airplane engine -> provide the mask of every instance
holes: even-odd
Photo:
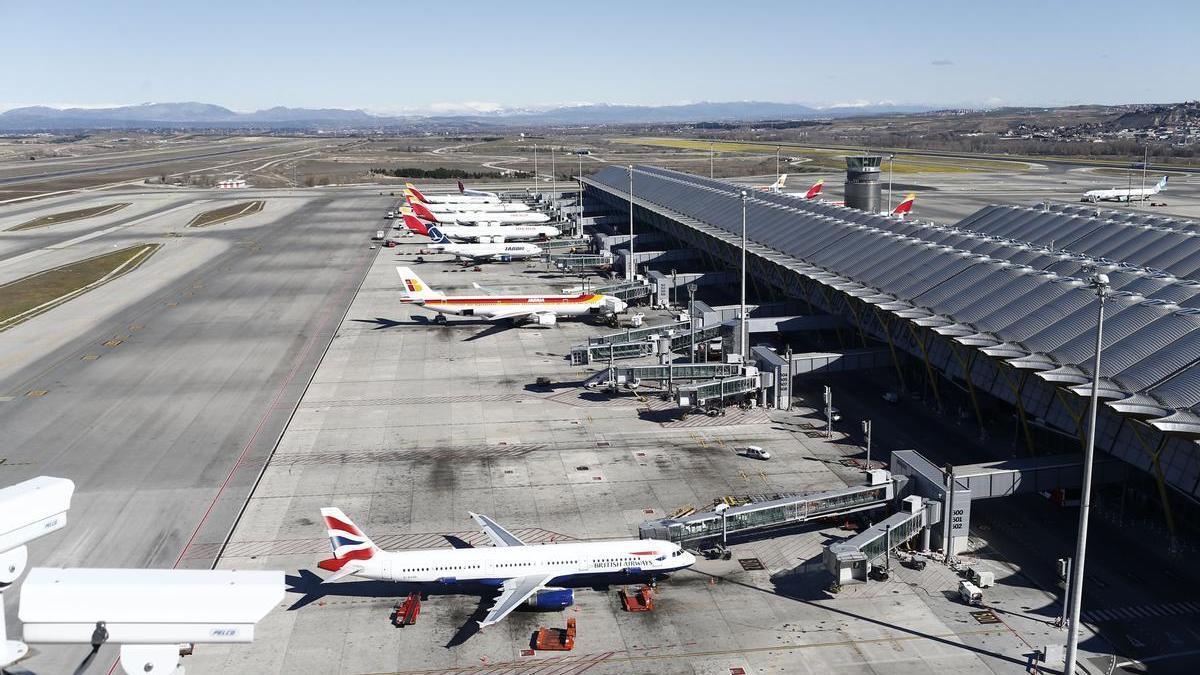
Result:
[[[526,606],[540,610],[560,610],[573,605],[573,589],[551,588],[547,588],[534,593],[526,602]]]
[[[513,259],[511,255],[503,254],[497,257],[498,261],[503,262],[511,262]]]
[[[552,326],[556,324],[556,320],[557,318],[555,314],[547,313],[533,315],[533,320],[536,325],[543,326]]]

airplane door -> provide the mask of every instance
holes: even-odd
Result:
[[[579,560],[578,570],[581,572],[589,572],[593,570],[592,561],[590,557],[585,556]]]
[[[397,582],[398,578],[393,574],[393,562],[390,556],[386,556],[382,563],[383,578],[392,580]]]

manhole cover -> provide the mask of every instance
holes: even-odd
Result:
[[[1000,623],[1000,619],[991,611],[980,611],[978,612],[972,612],[971,615],[979,624],[991,624]]]
[[[817,431],[808,431],[804,434],[810,438],[822,438],[826,436],[825,432]]]
[[[766,568],[758,558],[739,558],[738,561],[745,571],[754,571],[763,570]]]
[[[604,441],[603,441],[595,443],[597,447],[610,447],[610,442]]]

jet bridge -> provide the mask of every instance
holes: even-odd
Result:
[[[663,539],[694,548],[727,539],[759,534],[772,530],[802,524],[814,519],[838,516],[883,506],[892,500],[897,490],[897,480],[884,470],[872,471],[869,485],[852,486],[813,494],[793,496],[723,509],[695,513],[687,516],[645,521],[639,527],[639,539]],[[899,477],[900,485],[906,479]]]
[[[590,338],[588,344],[572,348],[570,357],[572,365],[585,365],[596,362],[644,357],[664,352],[664,347],[658,343],[663,339],[670,339],[666,349],[672,352],[687,351],[693,341],[698,344],[720,336],[724,327],[719,323],[696,329],[694,339],[691,331],[687,329],[690,322],[684,321],[661,325],[635,329],[631,328],[619,333]]]
[[[683,362],[666,364],[613,366],[597,373],[584,382],[584,387],[591,388],[607,385],[619,386],[636,384],[642,382],[651,382],[659,386],[669,382],[697,380],[711,380],[717,378],[731,377],[740,374],[743,365],[736,363],[697,363]]]
[[[872,525],[855,536],[845,541],[827,545],[822,553],[826,568],[835,576],[837,584],[844,584],[853,581],[867,581],[870,566],[878,559],[886,556],[919,534],[926,533],[930,525],[936,522],[937,506],[930,506],[928,500],[913,495],[904,499],[904,509],[879,522]]]
[[[765,380],[769,376],[758,372],[757,368],[748,367],[745,374],[702,383],[680,386],[677,390],[676,403],[683,408],[689,408],[695,406],[704,406],[710,402],[731,399],[754,393],[761,389]]]
[[[544,256],[544,260],[558,269],[569,270],[576,270],[584,268],[598,268],[613,265],[613,258],[607,255],[584,253],[552,253]]]

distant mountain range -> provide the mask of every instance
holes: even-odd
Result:
[[[249,113],[239,113],[217,105],[193,102],[173,103],[155,103],[107,108],[56,108],[41,106],[15,108],[0,114],[0,130],[16,131],[157,128],[186,129],[207,128],[250,129],[325,129],[408,128],[458,125],[487,126],[605,125],[809,119],[877,114],[925,112],[934,108],[915,106],[850,106],[818,108],[797,104],[749,101],[745,102],[705,102],[682,105],[646,106],[597,104],[559,107],[538,111],[512,110],[456,115],[415,115],[381,116],[359,110],[274,107]]]

